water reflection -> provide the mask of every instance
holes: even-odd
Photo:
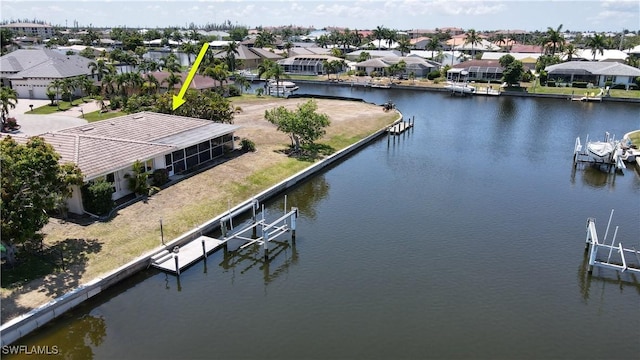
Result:
[[[615,188],[616,178],[617,176],[625,174],[615,170],[608,171],[606,166],[595,165],[593,164],[580,164],[573,167],[571,174],[571,184],[575,184],[577,172],[580,172],[581,177],[580,178],[583,184],[593,188],[603,188],[607,186],[613,189]]]
[[[301,216],[311,219],[316,219],[316,211],[318,203],[326,198],[329,194],[330,186],[324,175],[319,175],[303,183],[288,191],[287,198],[287,211],[289,211],[291,207],[298,207]],[[276,208],[284,209],[284,198],[281,198],[274,202]]]
[[[238,268],[240,275],[247,273],[256,267],[263,272],[263,277],[264,285],[267,285],[278,278],[282,274],[287,272],[291,266],[296,265],[299,259],[299,254],[296,248],[295,240],[286,241],[276,240],[270,240],[268,257],[264,256],[263,246],[255,244],[251,246],[244,248],[239,247],[235,250],[224,250],[223,260],[218,264],[226,271],[230,270],[235,274]]]
[[[59,358],[68,359],[94,359],[93,347],[101,346],[106,336],[106,323],[102,316],[94,316],[88,313],[82,317],[73,319],[74,321],[67,320],[68,323],[64,331],[53,331],[53,329],[47,329],[37,345],[53,350],[53,354],[45,357],[53,359]],[[12,355],[2,356],[3,359],[36,359],[38,355],[24,353],[19,355]],[[16,345],[22,345],[18,343]]]

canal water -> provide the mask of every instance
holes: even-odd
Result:
[[[287,192],[289,205],[301,208],[296,243],[282,244],[268,263],[262,263],[262,252],[252,248],[239,252],[218,252],[187,270],[178,278],[151,269],[137,275],[18,343],[56,347],[66,359],[404,359],[631,359],[640,357],[640,286],[638,277],[596,269],[591,277],[585,271],[585,223],[593,216],[602,238],[611,209],[615,209],[609,240],[618,225],[617,241],[640,250],[640,171],[634,166],[619,174],[571,164],[575,137],[602,138],[607,130],[618,137],[640,127],[637,104],[609,103],[577,103],[559,99],[450,97],[446,94],[404,90],[370,89],[300,84],[300,93],[358,97],[379,104],[390,100],[416,124],[413,130],[392,139],[382,138],[322,174]],[[282,215],[283,199],[267,203],[267,219]]]

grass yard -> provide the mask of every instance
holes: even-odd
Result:
[[[96,110],[98,111],[91,112],[84,115],[84,119],[88,121],[88,122],[92,122],[104,120],[116,117],[127,115],[127,113],[122,111],[111,111],[104,113],[103,114],[100,110]]]

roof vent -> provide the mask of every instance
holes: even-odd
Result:
[[[80,130],[84,132],[92,130],[95,128],[92,126],[88,127],[80,128],[82,129]]]
[[[133,116],[133,119],[140,119],[144,117],[144,115],[142,114],[137,114]]]

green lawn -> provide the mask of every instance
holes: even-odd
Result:
[[[127,115],[127,113],[122,111],[112,111],[105,113],[101,113],[98,109],[98,111],[91,112],[84,115],[84,119],[88,121],[89,122],[93,122],[112,118]]]
[[[59,108],[55,104],[53,105],[49,104],[36,108],[31,111],[26,112],[26,114],[33,114],[40,115],[53,114],[59,111],[64,111],[69,109],[75,106],[79,106],[80,104],[85,103],[91,100],[85,101],[85,99],[77,98],[71,103],[67,101],[59,100]]]

